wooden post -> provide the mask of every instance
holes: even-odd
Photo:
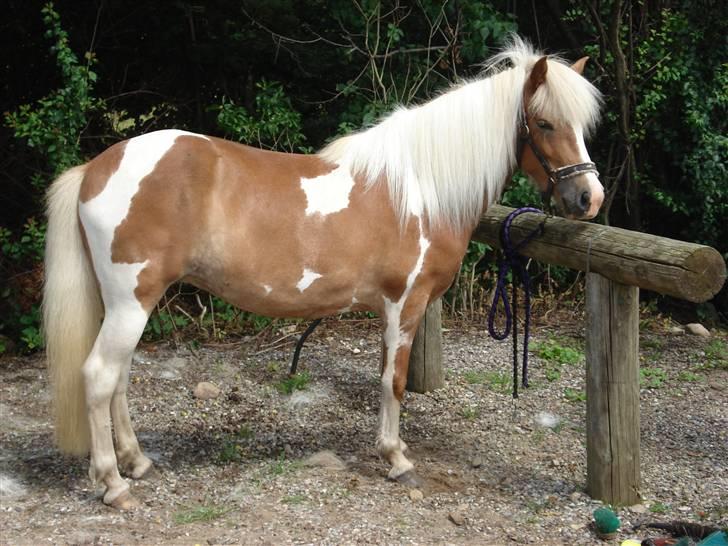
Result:
[[[631,505],[640,501],[640,429],[639,406],[639,289],[612,281],[596,273],[589,273],[587,277],[586,298],[587,325],[586,329],[587,449],[587,491],[591,497],[616,505]]]
[[[412,392],[422,393],[429,392],[444,385],[444,377],[442,347],[442,337],[441,316],[442,304],[440,298],[430,304],[421,322],[413,342],[409,361],[408,376],[406,388]]]

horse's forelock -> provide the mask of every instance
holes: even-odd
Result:
[[[530,111],[537,113],[553,122],[561,122],[574,126],[578,126],[588,133],[594,128],[599,118],[599,113],[602,99],[599,91],[589,82],[559,58],[550,58],[548,62],[548,70],[545,83],[536,90],[528,106]]]
[[[572,68],[567,61],[556,55],[548,55],[548,69],[545,84],[539,87],[532,97],[528,107],[530,111],[556,122],[560,122],[581,127],[587,133],[591,131],[598,121],[602,98],[600,92],[589,82]],[[516,35],[512,35],[503,50],[493,56],[484,63],[484,76],[491,76],[510,67],[520,69],[529,74],[534,65],[545,53],[536,49],[529,43]]]

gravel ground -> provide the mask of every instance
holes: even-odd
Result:
[[[332,323],[317,330],[305,347],[301,365],[311,376],[306,388],[287,396],[276,388],[286,374],[294,336],[290,326],[271,333],[272,345],[258,337],[235,344],[202,347],[194,351],[165,344],[146,345],[137,350],[130,388],[130,408],[142,445],[160,471],[155,480],[132,482],[132,492],[143,503],[140,509],[125,514],[105,507],[86,475],[87,461],[62,457],[53,449],[45,372],[40,356],[0,361],[0,544],[232,544],[245,543],[588,544],[600,543],[589,526],[593,509],[601,505],[584,494],[586,467],[583,357],[575,364],[560,364],[532,356],[532,387],[514,402],[507,381],[510,359],[509,342],[493,342],[482,330],[452,325],[445,333],[446,387],[429,394],[407,394],[403,407],[402,436],[425,484],[419,491],[385,480],[388,465],[378,459],[374,447],[378,401],[379,332],[374,321]],[[642,366],[647,370],[641,396],[642,430],[642,505],[618,509],[623,531],[609,543],[618,544],[637,522],[685,520],[728,526],[728,370],[715,346],[726,346],[726,334],[711,342],[692,336],[652,332],[642,335]],[[199,381],[210,381],[222,390],[218,398],[202,401],[191,394]],[[557,347],[580,346],[578,323],[558,336]],[[546,341],[554,330],[536,329],[535,341]]]

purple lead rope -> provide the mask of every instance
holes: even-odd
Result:
[[[528,388],[528,351],[530,316],[530,279],[527,271],[525,258],[518,251],[537,236],[543,234],[545,221],[518,243],[514,245],[511,239],[511,227],[515,218],[524,213],[534,213],[545,214],[542,210],[532,207],[523,207],[513,211],[508,215],[501,228],[500,237],[503,253],[503,258],[500,263],[495,293],[488,317],[488,329],[491,336],[497,340],[505,340],[512,331],[513,336],[513,397],[518,399],[517,312],[517,275],[523,285],[525,294],[524,303],[525,310],[524,327],[524,336],[522,362],[522,387]],[[506,321],[504,330],[498,333],[494,323],[500,299],[502,300]],[[512,281],[512,300],[509,306],[505,284],[509,269],[513,272]]]

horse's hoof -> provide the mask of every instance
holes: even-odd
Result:
[[[122,511],[128,511],[133,510],[139,507],[140,505],[139,501],[128,491],[124,491],[124,492],[117,496],[109,505],[113,508]]]
[[[412,488],[421,488],[424,484],[424,482],[414,470],[409,470],[393,478],[392,479],[407,487]]]

